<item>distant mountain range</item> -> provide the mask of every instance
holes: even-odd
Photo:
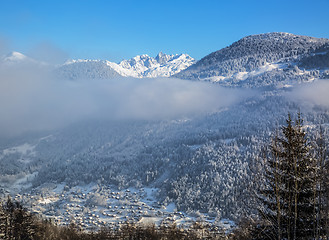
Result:
[[[105,79],[114,78],[119,76],[141,78],[145,77],[149,78],[154,77],[169,77],[187,68],[196,62],[193,58],[186,54],[182,54],[168,55],[161,52],[154,58],[145,54],[137,56],[128,60],[124,60],[118,63],[111,62],[106,60],[71,60],[59,66],[53,66],[56,75],[61,78],[73,80],[78,79]],[[37,64],[48,65],[45,63],[39,62],[18,52],[14,52],[2,57],[0,60],[1,66],[12,66],[18,64]]]
[[[128,60],[123,60],[119,64],[105,60],[72,60],[59,67],[56,71],[58,75],[67,79],[92,78],[90,79],[97,78],[102,79],[107,78],[111,78],[119,76],[140,78],[147,77],[169,77],[187,68],[195,62],[193,58],[186,54],[167,55],[161,52],[154,58],[146,55],[139,55]]]
[[[161,52],[154,58],[147,55],[139,55],[133,58],[116,63],[105,60],[71,60],[62,65],[55,67],[54,72],[61,78],[73,80],[78,79],[105,79],[119,77],[151,78],[156,77],[174,77],[184,79],[215,82],[224,86],[257,87],[272,86],[279,87],[286,87],[298,82],[309,82],[315,79],[328,78],[329,74],[329,39],[301,36],[288,33],[277,32],[247,36],[227,47],[210,54],[198,61],[186,54],[167,55]],[[37,62],[16,51],[2,58],[1,62],[7,64],[12,64],[24,62]]]

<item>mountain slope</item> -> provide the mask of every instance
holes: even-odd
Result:
[[[113,68],[107,64],[107,61],[91,60],[74,60],[63,65],[56,69],[55,70],[55,74],[60,78],[72,80],[81,79],[105,79],[117,77],[122,76]]]
[[[298,68],[303,65],[299,64],[300,60],[310,56],[329,43],[329,39],[324,39],[295,35],[288,33],[267,33],[265,34],[253,35],[245,37],[229,46],[206,56],[196,63],[185,70],[174,76],[184,79],[199,80],[218,82],[224,85],[244,86],[248,86],[252,87],[283,84],[287,84],[293,82],[309,81],[317,77],[321,77],[321,73]]]

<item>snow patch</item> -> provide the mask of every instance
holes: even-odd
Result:
[[[272,71],[276,69],[282,69],[287,66],[285,64],[273,63],[267,63],[262,66],[250,72],[245,72],[247,71],[242,72],[238,72],[230,75],[224,76],[214,76],[202,79],[201,80],[213,82],[221,82],[230,81],[233,79],[237,81],[243,81],[251,77],[253,77]]]

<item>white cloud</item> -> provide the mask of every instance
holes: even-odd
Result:
[[[113,120],[130,119],[158,120],[179,118],[185,116],[191,116],[211,112],[230,105],[240,100],[247,95],[241,90],[227,89],[211,83],[196,82],[164,78],[146,79],[121,78],[110,80],[87,80],[67,81],[51,77],[48,71],[37,66],[27,66],[17,65],[13,67],[0,69],[0,135],[13,135],[28,131],[58,128],[77,121],[87,119],[109,119]]]
[[[288,96],[295,100],[300,101],[305,104],[305,103],[313,105],[318,105],[324,107],[329,107],[329,80],[320,80],[314,82],[310,84],[304,84],[297,87],[289,94],[286,96]]]

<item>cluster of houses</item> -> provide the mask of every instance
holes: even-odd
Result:
[[[31,193],[19,194],[15,195],[15,200],[22,202],[28,208],[34,213],[52,221],[59,225],[67,225],[72,224],[85,230],[96,230],[104,226],[116,227],[128,222],[144,224],[153,224],[166,226],[172,224],[187,226],[193,223],[196,219],[181,212],[177,212],[173,207],[170,208],[163,206],[155,200],[154,196],[156,189],[149,188],[135,189],[114,190],[109,187],[99,186],[76,187],[70,188],[64,185],[53,187],[46,187],[32,190]]]

